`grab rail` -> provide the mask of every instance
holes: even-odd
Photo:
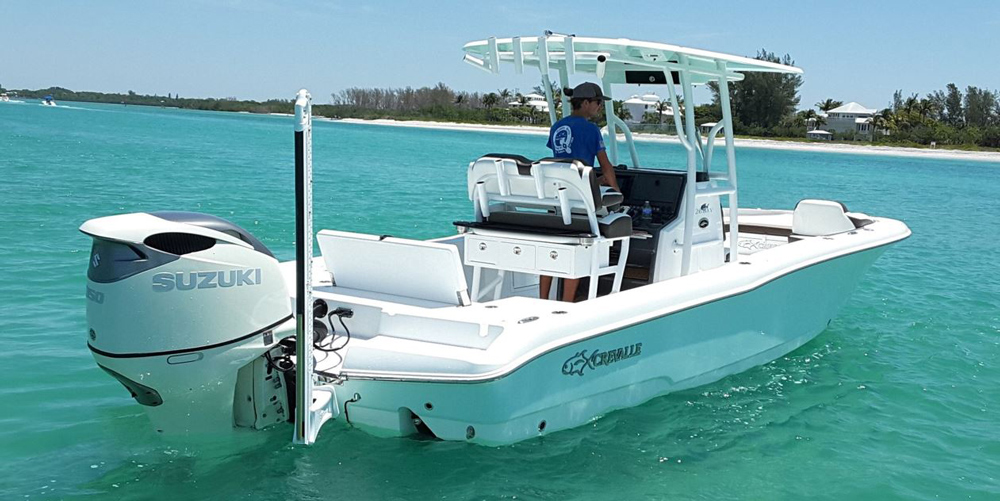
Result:
[[[640,169],[639,159],[634,142],[632,132],[626,123],[616,115],[612,115],[611,117],[617,127],[621,128],[626,138],[626,141],[629,147],[629,151],[633,164],[633,168]],[[615,142],[616,138],[614,138]]]

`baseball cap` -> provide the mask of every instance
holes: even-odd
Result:
[[[606,101],[612,100],[610,97],[604,96],[600,86],[591,82],[586,82],[578,85],[572,89],[564,89],[565,94],[571,98],[594,99],[600,99]]]

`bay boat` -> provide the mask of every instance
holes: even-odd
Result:
[[[89,347],[98,365],[123,384],[146,411],[155,429],[165,435],[214,435],[294,423],[293,441],[312,444],[326,421],[340,421],[383,436],[422,436],[484,444],[507,444],[581,425],[614,410],[634,406],[661,395],[709,383],[775,359],[807,343],[827,327],[867,269],[887,247],[911,234],[904,222],[853,212],[837,201],[802,200],[792,209],[738,209],[737,171],[728,86],[749,72],[802,73],[796,67],[661,43],[547,34],[537,37],[489,38],[464,45],[464,61],[486,72],[539,70],[551,121],[557,118],[550,74],[567,88],[570,76],[582,74],[600,82],[607,96],[621,83],[663,86],[676,111],[678,90],[690,104],[693,86],[715,81],[719,85],[723,117],[704,139],[698,134],[692,105],[672,117],[687,162],[684,170],[653,169],[638,156],[630,129],[606,104],[608,155],[616,167],[621,193],[598,185],[595,169],[574,159],[528,159],[515,153],[483,155],[468,165],[469,220],[456,222],[458,234],[425,241],[322,229],[314,237],[322,254],[313,256],[311,98],[305,89],[295,99],[297,260],[282,263],[253,235],[229,221],[205,214],[178,212],[131,213],[88,220],[79,229],[93,239],[86,292]],[[578,303],[539,299],[539,275],[585,279]],[[714,142],[722,132],[726,168],[712,169]],[[635,209],[649,202],[652,214]]]
[[[44,106],[57,106],[56,102],[54,100],[53,96],[49,95],[45,95],[43,99],[40,104]]]
[[[0,93],[0,102],[10,102],[10,99],[7,93],[5,91],[4,93]]]

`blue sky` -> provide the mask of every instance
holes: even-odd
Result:
[[[317,102],[328,103],[330,93],[350,86],[421,86],[444,82],[458,90],[487,91],[502,87],[528,90],[537,83],[538,76],[516,76],[511,70],[494,77],[461,63],[461,47],[465,42],[490,36],[533,35],[546,31],[658,41],[742,55],[754,55],[759,48],[790,55],[805,72],[801,108],[828,97],[872,107],[886,107],[895,89],[923,95],[951,83],[1000,89],[1000,3],[996,1],[943,2],[901,1],[681,2],[573,1],[553,2],[490,1],[380,2],[241,0],[174,0],[169,2],[34,0],[0,3],[0,83],[9,88],[61,87],[109,92],[178,93],[185,97],[291,98],[299,87],[310,88]]]

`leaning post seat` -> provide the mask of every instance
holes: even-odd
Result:
[[[849,231],[866,226],[873,222],[867,215],[849,212],[845,204],[839,201],[804,199],[799,201],[793,211],[792,224],[792,238],[798,238],[812,236],[826,236]]]
[[[612,293],[620,291],[632,230],[630,217],[620,213],[608,213],[606,209],[622,203],[622,194],[612,189],[599,186],[595,169],[573,159],[547,158],[533,162],[519,155],[489,154],[471,163],[468,172],[468,191],[475,210],[475,222],[455,222],[466,231],[464,263],[473,267],[472,300],[481,300],[481,290],[493,290],[494,299],[499,295],[505,271],[548,275],[566,278],[590,277],[589,299],[596,297],[598,277],[614,273]],[[498,269],[498,279],[484,288],[480,282],[482,268]],[[621,241],[621,252],[617,263],[610,266],[610,248],[614,241]]]

